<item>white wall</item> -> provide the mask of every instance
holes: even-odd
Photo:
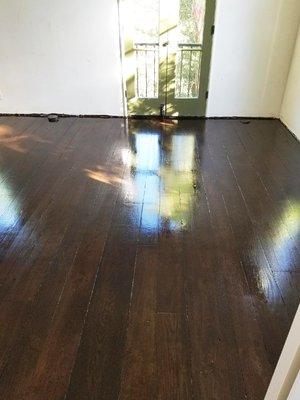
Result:
[[[289,396],[287,400],[299,400],[300,396],[300,371],[299,371],[296,379],[290,392]]]
[[[300,141],[300,29],[299,27],[298,37],[294,53],[293,59],[286,89],[283,102],[280,116],[282,120],[289,128],[298,138]]]
[[[216,30],[215,34],[211,69],[210,90],[207,114],[211,116],[241,116],[264,117],[278,117],[285,87],[296,37],[300,16],[300,0],[217,0],[216,19]]]
[[[0,0],[0,98],[0,113],[43,113],[54,112],[76,114],[103,114],[122,115],[122,95],[118,29],[117,0]],[[208,116],[279,116],[280,108],[294,44],[300,12],[300,0],[217,0],[216,29],[213,52],[208,109]]]
[[[117,7],[117,0],[0,0],[0,89],[2,97],[0,101],[0,113],[46,113],[53,112],[77,114],[101,114],[122,115],[121,77],[120,64]]]
[[[300,306],[299,306],[282,351],[268,389],[265,400],[287,400],[290,392],[293,386],[293,391],[297,393],[299,389],[298,382],[296,381],[298,373],[300,369],[300,334],[299,336],[300,328]],[[293,399],[292,394],[291,392],[291,399]]]

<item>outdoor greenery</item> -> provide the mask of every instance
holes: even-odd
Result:
[[[205,9],[205,0],[181,0],[180,3],[179,20],[180,34],[180,38],[184,43],[188,43],[201,44],[202,40],[203,29]]]

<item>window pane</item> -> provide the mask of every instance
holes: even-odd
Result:
[[[180,0],[180,14],[179,33],[178,48],[176,58],[175,83],[175,98],[198,98],[199,94],[200,74],[202,47],[205,10],[205,0]]]

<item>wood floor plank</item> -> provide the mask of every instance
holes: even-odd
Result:
[[[126,230],[117,230],[112,233],[107,245],[100,267],[84,329],[68,392],[67,399],[87,399],[92,398],[114,399],[118,396],[121,382],[122,360],[125,347],[128,314],[130,305],[132,283],[134,271],[136,251],[136,244],[122,237],[127,235]],[[119,241],[116,248],[115,241]]]
[[[38,229],[41,229],[41,236],[49,218],[51,223],[55,224],[61,217],[59,213],[63,214],[67,204],[72,205],[72,187],[75,191],[80,189],[79,183],[81,175],[74,168],[75,163],[79,161],[80,157],[77,160],[73,159],[68,167],[56,182],[50,193],[46,193],[42,198],[38,206],[26,221],[24,225],[19,227],[18,233],[16,237],[7,252],[1,271],[1,279],[12,281],[15,286],[16,281],[14,276],[18,275],[21,277],[20,269],[17,267],[21,261],[23,265],[25,259],[27,263],[32,262],[30,257],[34,257],[35,251],[41,250],[39,247],[40,242],[35,239],[38,234]],[[58,240],[57,236],[53,234],[50,227],[45,231],[53,235],[53,239]],[[51,215],[51,211],[57,215],[57,220]],[[5,287],[6,291],[11,286],[8,282]],[[81,134],[81,140],[84,140],[84,136]],[[71,206],[67,211],[73,210]],[[7,275],[2,276],[7,270]],[[1,294],[3,296],[5,292],[3,290]],[[47,245],[52,243],[48,240]],[[83,143],[78,142],[78,146]],[[23,250],[26,254],[21,254]],[[86,159],[83,155],[82,160]]]
[[[30,264],[30,269],[26,277],[22,279],[17,287],[22,296],[27,293],[26,297],[32,298],[33,304],[29,304],[29,309],[27,313],[27,320],[30,324],[25,331],[23,330],[21,345],[19,347],[20,354],[18,359],[10,357],[9,362],[11,366],[17,361],[23,377],[32,371],[28,368],[34,368],[30,364],[31,357],[30,350],[32,347],[32,341],[37,340],[41,341],[46,334],[45,330],[49,321],[53,318],[51,314],[55,309],[55,304],[59,300],[60,292],[64,285],[66,270],[79,250],[76,245],[80,239],[82,242],[87,228],[89,233],[92,233],[91,226],[96,214],[95,203],[97,207],[104,207],[102,212],[106,211],[98,192],[99,183],[93,180],[88,180],[77,173],[81,178],[75,186],[71,179],[72,184],[65,193],[71,196],[67,201],[69,204],[69,210],[74,212],[71,215],[74,221],[69,228],[60,229],[61,223],[65,224],[64,219],[55,218],[51,217],[52,222],[56,222],[52,230],[58,230],[54,237],[57,242],[53,242],[52,245],[58,244],[63,249],[62,258],[55,256],[54,261],[51,260],[54,256],[49,253],[45,256],[41,265],[41,256],[39,264]],[[15,389],[24,389],[21,378],[14,370],[14,375],[17,379],[18,384],[14,385]],[[2,375],[4,380],[5,376],[9,374],[10,366],[6,364],[5,371]],[[89,156],[89,160],[93,161],[91,148],[87,148]],[[63,264],[58,269],[56,263],[60,262]],[[42,306],[46,307],[48,315],[43,311]],[[61,230],[62,237],[61,242],[58,234]],[[94,147],[94,155],[97,154],[97,147]],[[33,356],[37,357],[38,354],[37,349]],[[72,187],[76,189],[77,193],[72,191]],[[18,319],[14,321],[14,326],[16,326]],[[110,197],[107,204],[111,203]],[[102,190],[104,196],[107,193]],[[71,234],[75,229],[75,235]],[[34,318],[39,322],[37,325]],[[27,307],[26,301],[23,305]],[[76,221],[78,226],[76,231]],[[8,311],[12,313],[13,309]],[[13,338],[11,334],[10,341]],[[82,204],[86,204],[84,208]],[[24,312],[19,316],[23,316]],[[44,321],[44,325],[40,322]]]
[[[128,327],[126,338],[126,348],[123,361],[121,385],[119,399],[124,400],[138,399],[145,400],[152,398],[156,398],[158,378],[156,364],[157,357],[160,357],[159,353],[156,353],[155,346],[156,299],[156,286],[158,262],[157,246],[148,246],[140,245],[137,250],[136,263]]]
[[[173,399],[180,400],[187,400],[192,398],[191,374],[190,369],[189,350],[188,352],[189,343],[187,335],[185,316],[183,314],[165,313],[156,313],[156,343],[157,365],[157,384],[158,386],[156,398],[160,400],[164,399],[169,400]]]
[[[226,286],[227,280],[227,274],[225,260],[233,258],[232,250],[227,248],[225,244],[228,238],[225,234],[229,227],[228,222],[217,200],[219,192],[214,188],[214,204],[208,203],[201,175],[196,178],[198,189],[190,204],[191,222],[190,227],[185,233],[186,278],[187,282],[186,292],[189,328],[191,339],[191,351],[192,367],[195,397],[204,399],[217,398],[229,399],[234,398],[244,398],[246,391],[242,373],[243,371],[242,364],[239,359],[239,347],[233,325],[233,321],[236,317],[232,311],[235,304],[230,304]],[[201,164],[201,172],[205,174],[206,166],[206,156],[198,160]],[[213,226],[218,231],[222,232],[222,240],[218,241],[219,237],[215,236]],[[232,370],[227,368],[228,364],[235,365],[235,379],[232,375]],[[238,280],[236,284],[241,285],[243,290],[242,282]],[[208,206],[214,206],[213,210]],[[219,257],[219,251],[223,258]],[[210,183],[214,183],[213,179]]]
[[[225,290],[221,304],[227,313],[227,322],[221,332],[227,332],[226,340],[230,340],[232,345],[227,348],[236,348],[238,353],[230,351],[231,365],[239,365],[242,376],[239,380],[240,385],[231,388],[232,392],[227,394],[228,398],[260,398],[264,395],[265,387],[272,372],[272,367],[264,351],[265,344],[261,335],[261,329],[257,321],[257,311],[253,300],[254,294],[250,287],[241,264],[238,243],[234,235],[222,193],[219,188],[212,161],[208,152],[202,165],[203,182],[210,211],[211,223],[215,240],[216,261],[219,273],[222,278],[219,283],[219,287],[214,291],[219,295]],[[227,382],[236,382],[231,377]],[[254,381],[256,386],[255,391],[252,390]],[[223,316],[224,311],[218,313]],[[260,357],[260,366],[257,364]]]
[[[55,129],[51,133],[56,132],[55,138],[50,146],[45,146],[41,155],[40,160],[35,159],[28,163],[28,168],[24,168],[23,163],[20,175],[18,173],[17,185],[14,186],[14,191],[9,190],[9,201],[3,202],[1,211],[0,218],[5,218],[15,213],[14,210],[19,208],[19,204],[23,198],[30,200],[21,211],[18,216],[15,217],[13,222],[8,225],[6,230],[1,230],[0,240],[1,246],[0,257],[4,257],[5,251],[9,248],[19,231],[21,225],[24,225],[40,200],[39,192],[44,196],[52,190],[53,185],[61,174],[62,165],[58,161],[58,157],[53,157],[51,151],[53,148],[58,156],[60,149],[65,147],[66,143],[66,137],[68,137],[67,144],[72,136],[69,131],[70,125],[74,121],[70,119],[65,125]],[[33,161],[36,168],[32,171],[32,165]],[[68,131],[69,135],[63,135]],[[59,164],[59,169],[57,164]]]
[[[299,144],[279,121],[199,120],[164,121],[156,120],[131,120],[108,118],[61,118],[58,123],[50,124],[46,118],[26,117],[0,117],[0,397],[6,400],[84,400],[113,399],[262,400],[266,391],[300,298],[299,168],[300,164]]]
[[[116,205],[109,234],[97,275],[81,340],[71,379],[67,397],[71,399],[82,398],[101,397],[105,399],[115,399],[118,395],[121,383],[122,361],[126,340],[126,336],[136,258],[137,244],[137,236],[136,221],[140,222],[140,216],[132,220],[129,225],[120,224],[114,218],[120,214],[120,210],[124,210],[124,204],[121,200],[121,193],[116,200]],[[110,385],[113,379],[115,385]],[[138,213],[141,208],[137,208]]]
[[[268,232],[260,228],[258,223],[261,210],[265,203],[261,200],[263,204],[258,206],[253,203],[259,203],[259,198],[252,193],[252,200],[244,195],[236,181],[236,177],[234,171],[238,169],[239,175],[245,168],[241,162],[233,171],[225,151],[230,147],[227,141],[227,148],[221,147],[218,152],[218,145],[215,140],[210,148],[215,154],[215,162],[222,163],[222,174],[219,178],[228,212],[232,219],[231,222],[240,250],[241,258],[250,287],[252,292],[257,294],[254,299],[260,318],[262,334],[265,338],[265,344],[268,350],[268,356],[273,366],[276,362],[284,341],[284,333],[289,326],[290,320],[282,296],[282,292],[278,286],[282,283],[276,280],[277,277],[270,267],[270,262],[272,267],[277,267],[280,265],[276,256],[276,252],[271,260],[269,252],[274,253],[274,246],[271,247],[267,239]],[[226,189],[224,176],[227,170],[230,183],[229,191]],[[259,190],[261,184],[257,179],[249,188],[247,195],[253,186]],[[231,149],[231,156],[234,156],[232,152],[236,145],[237,151],[241,150],[238,142],[233,142]],[[256,210],[251,213],[247,205],[254,205]],[[236,216],[236,209],[240,208],[241,212]],[[252,232],[251,241],[249,244],[249,232]],[[269,342],[268,338],[271,333],[273,341]],[[248,167],[247,159],[242,162]],[[220,146],[224,145],[223,136]],[[265,300],[270,304],[266,308]],[[250,183],[252,178],[248,174]],[[236,204],[233,211],[232,204]]]

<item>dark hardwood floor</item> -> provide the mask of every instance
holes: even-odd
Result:
[[[129,121],[121,119],[65,118],[56,123],[48,123],[46,118],[20,117],[1,117],[0,122],[0,322],[0,398],[7,400],[243,400],[263,399],[300,299],[300,183],[300,145],[278,120],[252,120],[247,125],[238,120]]]

